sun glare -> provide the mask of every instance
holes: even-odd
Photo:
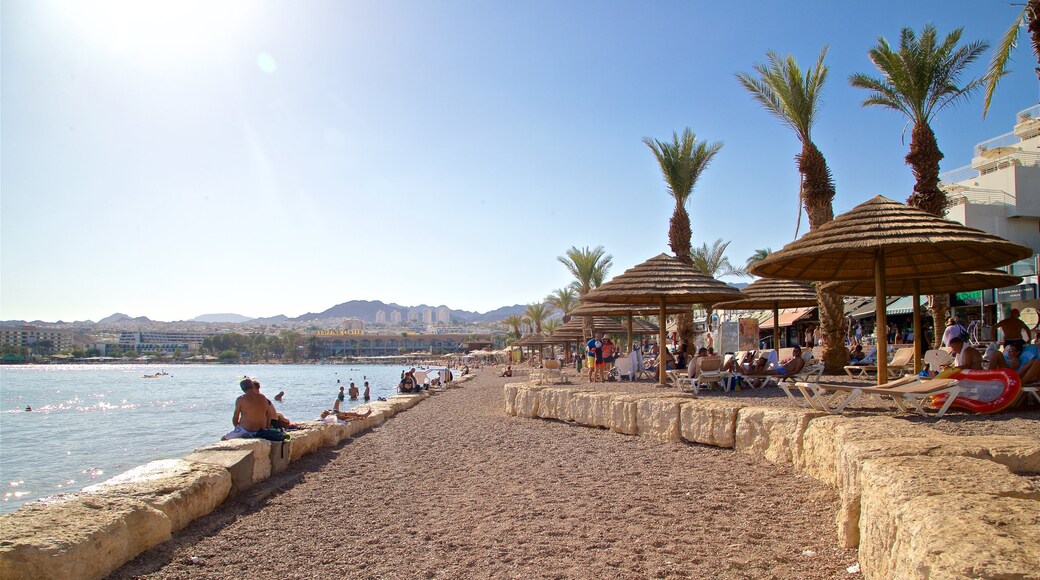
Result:
[[[97,1],[63,3],[60,8],[87,37],[90,42],[125,57],[138,57],[150,60],[178,60],[199,58],[237,41],[249,23],[252,13],[250,1],[242,0],[175,0],[95,0]]]

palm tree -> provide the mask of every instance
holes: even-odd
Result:
[[[554,291],[544,300],[548,305],[562,312],[564,316],[568,315],[570,311],[577,307],[578,303],[576,291],[573,287],[568,286]]]
[[[565,266],[575,279],[571,286],[578,294],[579,299],[590,291],[603,283],[612,265],[612,256],[607,254],[602,245],[590,250],[587,246],[580,249],[573,246],[565,252],[565,256],[558,256],[558,260]]]
[[[1034,54],[1038,59],[1038,64],[1040,64],[1040,0],[1028,0],[1021,12],[1004,35],[991,60],[985,79],[987,84],[984,101],[983,117],[985,117],[991,102],[991,99],[999,79],[1008,74],[1007,65],[1011,59],[1011,53],[1017,44],[1020,30],[1024,24],[1029,30]],[[1034,71],[1040,80],[1040,65]]]
[[[723,146],[722,142],[709,143],[704,141],[698,142],[696,136],[689,127],[681,133],[673,133],[673,141],[669,143],[644,137],[643,142],[651,149],[661,169],[669,193],[675,202],[675,208],[669,222],[669,247],[678,258],[689,263],[691,248],[691,227],[686,205],[700,176]]]
[[[767,62],[753,65],[758,77],[738,72],[737,78],[759,104],[795,132],[802,146],[801,151],[795,158],[801,181],[799,197],[808,217],[810,231],[832,220],[834,216],[832,203],[835,195],[835,186],[825,158],[812,139],[811,130],[818,118],[822,90],[828,74],[828,69],[824,62],[827,51],[826,45],[821,51],[815,65],[803,72],[791,54],[782,58],[772,51],[767,52]],[[848,362],[848,352],[844,347],[844,304],[841,296],[817,290],[822,332],[826,342],[824,361],[828,372],[838,372]]]
[[[688,126],[681,134],[673,132],[673,140],[669,143],[644,137],[643,142],[651,149],[661,169],[668,192],[675,202],[675,207],[669,222],[668,238],[670,248],[675,256],[686,263],[691,264],[691,240],[692,234],[689,216],[686,207],[697,181],[723,146],[722,142],[697,141],[696,136]],[[692,313],[684,313],[677,316],[677,328],[683,342],[688,345],[693,345],[693,322]]]
[[[746,270],[758,262],[764,259],[769,256],[772,252],[771,248],[767,247],[766,248],[758,249],[746,260],[745,267]]]
[[[958,87],[964,70],[988,48],[988,43],[980,40],[958,48],[963,29],[957,28],[940,41],[935,27],[931,24],[924,26],[919,37],[911,28],[902,28],[899,48],[896,52],[883,37],[878,37],[878,44],[867,53],[882,76],[878,78],[856,73],[850,77],[850,85],[870,91],[862,106],[884,107],[903,113],[913,125],[909,152],[904,159],[917,179],[912,193],[906,204],[944,218],[949,199],[939,187],[939,164],[943,157],[930,124],[936,115],[947,106],[967,97],[981,86],[985,78],[975,78]],[[934,296],[931,309],[935,328],[935,345],[941,338],[948,302],[948,296]]]
[[[551,313],[550,307],[544,302],[529,304],[525,311],[525,315],[529,320],[534,329],[534,332],[541,333],[544,321],[548,318]]]
[[[517,339],[521,338],[522,336],[521,326],[523,325],[523,319],[521,316],[513,315],[506,318],[503,322],[507,325],[512,329],[514,338]]]
[[[745,269],[734,267],[724,253],[731,242],[724,242],[718,238],[710,248],[705,242],[698,248],[692,250],[691,257],[694,267],[700,272],[714,278],[731,275],[744,276],[749,275]],[[712,330],[711,323],[713,308],[711,304],[703,305],[707,314],[708,331]]]
[[[552,318],[543,322],[543,328],[547,334],[551,334],[562,325],[562,321],[557,318]]]

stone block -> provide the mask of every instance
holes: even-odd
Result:
[[[516,405],[516,415],[520,417],[529,418],[533,418],[538,416],[539,399],[540,392],[544,389],[549,387],[528,384],[524,384],[517,390]]]
[[[903,419],[885,416],[876,416],[854,417],[839,415],[828,415],[812,419],[804,433],[802,441],[802,453],[796,457],[795,466],[798,470],[816,479],[834,486],[839,484],[838,470],[836,466],[838,453],[847,442],[865,440],[890,439],[909,437],[915,438],[941,436],[939,431],[918,423],[912,423]]]
[[[159,510],[135,498],[93,494],[77,494],[26,505],[13,513],[0,516],[0,528],[4,537],[0,544],[0,578],[19,579],[23,578],[64,580],[70,578],[98,579],[105,576],[142,552],[171,538],[171,520]]]
[[[570,413],[572,420],[581,425],[592,427],[609,428],[610,424],[610,402],[616,393],[587,391],[577,391],[572,395],[570,404],[571,408]]]
[[[680,413],[681,405],[691,400],[687,397],[669,396],[667,397],[649,397],[640,399],[636,403],[636,426],[639,435],[654,440],[664,442],[677,442],[681,440],[680,427]]]
[[[503,386],[503,393],[505,409],[506,414],[512,416],[516,416],[517,412],[516,405],[517,394],[519,389],[524,384],[520,383],[508,383]]]
[[[271,473],[270,453],[271,442],[260,439],[237,439],[221,442],[200,448],[185,458],[187,460],[218,465],[225,468],[232,476],[232,485],[231,494],[236,494],[269,477]]]
[[[324,446],[334,446],[351,436],[351,434],[348,427],[349,423],[340,423],[334,418],[325,418],[326,427],[323,429],[324,441]]]
[[[398,412],[409,409],[413,407],[423,400],[429,397],[429,392],[425,392],[422,394],[400,394],[389,397],[387,400],[396,406],[399,406]]]
[[[384,416],[384,420],[393,416],[397,413],[395,406],[395,404],[389,401],[374,401],[366,405],[373,411],[371,416],[380,415]]]
[[[284,472],[288,467],[291,460],[292,452],[295,442],[291,439],[287,441],[277,442],[271,442],[269,457],[269,463],[271,467],[271,475],[275,475]]]
[[[541,391],[539,397],[538,416],[542,418],[550,418],[568,422],[574,420],[573,414],[572,401],[576,394],[588,391],[570,388],[556,387],[551,387]]]
[[[827,414],[811,410],[782,407],[745,407],[738,410],[735,434],[735,450],[762,457],[772,462],[793,464],[801,453],[802,437],[811,419]]]
[[[210,513],[228,497],[232,487],[232,477],[229,471],[221,466],[178,459],[157,460],[137,467],[98,484],[84,488],[81,493],[134,498],[162,512],[170,520],[172,532],[179,531],[196,519]]]
[[[735,446],[737,414],[744,405],[720,400],[699,399],[685,402],[681,405],[680,418],[680,436],[686,441],[726,448],[731,448]]]
[[[647,395],[625,394],[616,394],[610,399],[609,422],[609,428],[613,431],[630,435],[638,435],[637,406],[638,401]]]
[[[315,451],[325,445],[326,430],[328,424],[324,422],[310,422],[297,424],[304,428],[289,432],[292,438],[292,442],[290,462],[298,461],[302,457]]]
[[[892,457],[925,456],[968,457],[998,463],[1015,472],[1037,473],[1040,443],[1028,437],[988,436],[952,436],[938,433],[934,435],[915,438],[901,437],[890,439],[858,440],[847,441],[839,450],[836,467],[838,476],[839,507],[836,517],[839,543],[845,547],[857,547],[860,541],[859,536],[862,486],[861,471],[863,464],[872,459]]]
[[[991,461],[967,457],[889,457],[866,460],[862,469],[863,491],[859,560],[864,578],[1036,578],[1040,573],[1040,492],[1023,477],[1014,475],[1004,466]]]

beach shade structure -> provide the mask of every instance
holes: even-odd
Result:
[[[627,320],[627,344],[630,349],[633,344],[634,328],[634,315],[658,315],[656,306],[633,304],[613,304],[582,301],[580,305],[567,315],[572,316],[625,316]],[[666,315],[688,313],[692,310],[689,305],[668,305]],[[652,332],[643,332],[638,334],[657,334],[658,329],[655,325]]]
[[[534,332],[520,338],[515,344],[515,346],[534,348],[550,344],[553,344],[548,341],[548,336],[539,332]]]
[[[760,277],[826,282],[831,281],[874,280],[876,304],[883,304],[888,279],[926,277],[997,268],[1031,256],[1033,250],[994,235],[947,220],[880,196],[876,196],[806,234],[751,266],[750,273]],[[879,385],[887,376],[887,358],[879,355]],[[878,353],[887,353],[886,333],[877,333]],[[877,328],[888,327],[884,307],[877,310]]]
[[[658,306],[660,356],[658,362],[659,386],[667,386],[665,360],[667,353],[665,332],[667,305],[672,304],[701,304],[735,300],[742,297],[739,290],[700,272],[691,265],[663,253],[629,269],[585,295],[586,301],[620,304],[649,304]]]
[[[713,308],[725,310],[771,310],[773,317],[773,342],[774,348],[779,348],[779,308],[790,308],[813,307],[819,305],[814,289],[809,285],[801,281],[762,278],[741,289],[741,294],[745,297],[740,300],[715,304]]]
[[[992,269],[991,271],[976,271],[924,278],[887,279],[884,290],[888,296],[896,295],[901,296],[912,295],[914,339],[914,374],[921,372],[921,361],[923,346],[920,295],[943,294],[955,292],[964,292],[1010,286],[1021,283],[1023,278]],[[874,296],[876,289],[873,280],[827,282],[822,287],[825,291],[852,296]]]

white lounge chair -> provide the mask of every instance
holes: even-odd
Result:
[[[626,377],[630,380],[635,380],[636,370],[631,359],[626,357],[622,357],[614,360],[614,370],[619,380],[623,377]]]
[[[699,357],[695,359],[694,377],[678,378],[677,385],[680,391],[687,392],[696,392],[702,389],[708,389],[714,384],[720,385],[724,391],[728,390],[725,378],[731,374],[727,371],[721,371],[722,358],[717,356]]]
[[[956,379],[923,379],[913,376],[906,376],[875,387],[858,387],[847,385],[833,385],[799,382],[796,386],[810,407],[817,410],[839,415],[861,395],[866,394],[891,399],[899,410],[903,412],[913,411],[925,417],[924,405],[935,395],[948,394],[943,405],[936,413],[935,418],[941,418],[962,389]]]

